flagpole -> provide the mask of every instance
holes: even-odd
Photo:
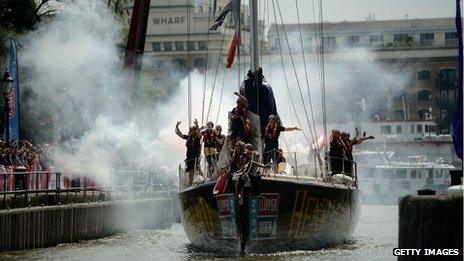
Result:
[[[250,16],[251,20],[250,29],[251,51],[251,68],[253,72],[256,72],[259,68],[259,59],[258,38],[258,7],[257,0],[251,0],[249,1],[250,11]]]

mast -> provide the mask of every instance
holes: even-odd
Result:
[[[258,38],[258,5],[257,0],[249,0],[251,22],[250,27],[251,52],[251,68],[252,72],[256,72],[259,68],[259,59]]]

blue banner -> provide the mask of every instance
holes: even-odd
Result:
[[[9,56],[9,68],[10,76],[14,78],[13,86],[12,90],[8,97],[9,109],[9,140],[19,140],[19,79],[18,64],[17,49],[15,41],[10,37]]]
[[[456,153],[458,157],[462,160],[463,158],[463,103],[463,52],[462,31],[462,27],[460,7],[460,0],[456,0],[456,18],[455,23],[457,31],[458,44],[459,56],[459,61],[458,88],[458,94],[456,110],[454,116],[452,124],[450,128]]]

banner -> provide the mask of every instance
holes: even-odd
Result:
[[[456,153],[458,158],[463,159],[463,107],[462,109],[463,103],[463,49],[462,28],[460,8],[460,0],[456,0],[456,18],[455,22],[457,31],[458,42],[459,56],[459,63],[458,86],[457,84],[458,92],[457,105],[453,121],[450,128]]]
[[[12,38],[10,38],[9,55],[9,68],[10,76],[14,78],[13,86],[12,90],[8,97],[9,109],[9,140],[19,140],[19,82],[18,61],[16,44]]]

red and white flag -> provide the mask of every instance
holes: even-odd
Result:
[[[223,9],[219,15],[214,21],[209,30],[217,30],[218,27],[222,25],[226,18],[228,13],[232,11],[235,25],[235,32],[228,51],[226,68],[231,68],[232,63],[233,63],[237,47],[240,41],[240,8],[241,0],[229,0],[227,4]]]

